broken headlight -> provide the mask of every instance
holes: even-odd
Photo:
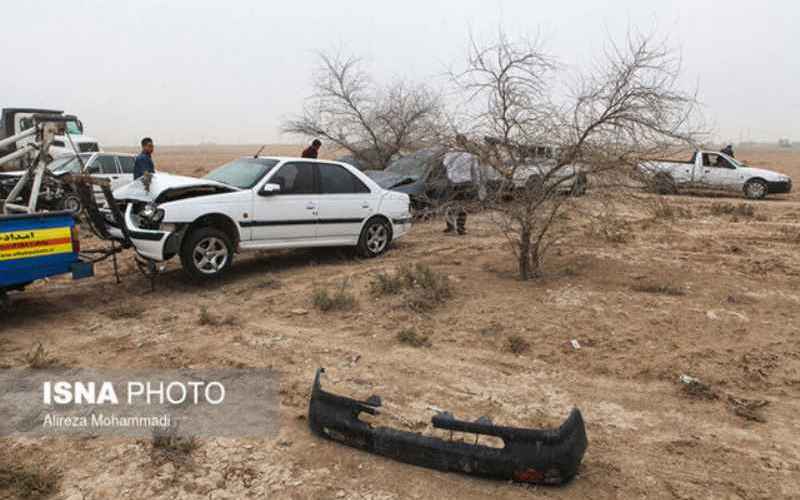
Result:
[[[139,216],[151,222],[160,223],[164,216],[164,211],[158,208],[153,204],[148,204],[139,212]]]

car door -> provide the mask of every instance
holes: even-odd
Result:
[[[710,189],[721,190],[737,190],[738,174],[735,167],[729,161],[719,154],[713,153],[703,153],[703,164],[701,170],[701,182],[702,186]]]
[[[131,155],[117,155],[117,159],[120,169],[121,175],[119,184],[122,186],[133,182],[134,167],[135,161],[135,157]]]
[[[316,235],[319,201],[317,175],[315,165],[311,162],[292,161],[283,164],[272,173],[258,189],[253,208],[253,216],[250,221],[241,223],[243,226],[251,228],[253,245],[270,246],[312,245]],[[266,184],[279,186],[280,190],[276,192],[265,189]]]
[[[369,187],[345,167],[340,165],[321,162],[317,164],[320,186],[319,211],[317,238],[320,244],[350,243],[355,244],[358,240],[363,222],[377,211],[378,197],[372,194]]]

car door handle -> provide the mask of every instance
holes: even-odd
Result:
[[[370,208],[370,204],[367,202],[363,202],[361,206],[364,209],[368,209]]]
[[[316,204],[314,203],[308,203],[306,207],[309,210],[313,210],[317,208]]]

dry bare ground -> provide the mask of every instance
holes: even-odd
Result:
[[[153,462],[148,443],[126,440],[4,439],[1,467],[46,468],[57,479],[57,498],[534,498],[800,498],[800,343],[797,324],[800,319],[800,193],[756,203],[754,215],[727,213],[722,203],[738,206],[744,199],[673,196],[666,201],[677,209],[672,217],[656,217],[636,205],[628,205],[609,231],[597,231],[575,216],[579,252],[555,254],[546,264],[547,276],[525,284],[516,279],[515,262],[496,250],[507,243],[483,215],[470,218],[467,237],[444,236],[441,221],[419,224],[383,258],[364,262],[341,250],[274,252],[240,256],[231,274],[221,283],[205,287],[192,286],[172,262],[152,293],[128,257],[123,259],[123,284],[115,285],[108,264],[100,265],[98,278],[74,283],[58,278],[16,297],[16,307],[0,326],[0,365],[17,367],[38,341],[61,363],[75,367],[272,367],[280,373],[281,429],[278,439],[261,441],[201,440],[189,467]],[[472,419],[486,414],[500,424],[535,427],[558,424],[574,404],[583,411],[590,443],[579,477],[561,489],[534,488],[436,472],[383,459],[312,437],[304,420],[314,370],[321,366],[330,369],[326,387],[358,398],[380,393],[387,405],[384,424],[431,434],[429,405]],[[455,291],[449,301],[425,315],[408,310],[399,298],[374,298],[369,289],[373,274],[399,267],[407,262],[422,262],[450,276]],[[159,148],[157,164],[162,169],[193,175],[254,148]],[[359,302],[351,311],[322,313],[312,307],[312,293],[319,285],[333,287],[347,277]],[[744,159],[800,178],[800,152],[755,149],[739,153]],[[398,341],[398,332],[410,328],[428,336],[429,346],[415,347]],[[197,323],[202,308],[222,317],[233,315],[240,321],[201,326]],[[698,378],[707,388],[686,387],[678,381],[683,374]],[[508,347],[512,337],[531,346],[515,355]],[[764,408],[748,410],[747,401],[768,401]],[[293,154],[295,148],[272,148],[267,153]],[[140,314],[115,315],[120,304]],[[591,194],[580,203],[595,209]]]

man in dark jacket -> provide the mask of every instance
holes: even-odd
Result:
[[[728,145],[723,149],[722,148],[721,153],[725,154],[731,157],[731,158],[735,158],[733,146],[732,145]]]
[[[135,180],[143,176],[145,172],[155,173],[155,168],[152,159],[152,154],[154,150],[152,138],[146,137],[141,140],[141,152],[135,159],[133,176]]]
[[[321,140],[315,139],[310,146],[305,149],[302,153],[302,158],[318,159],[319,150],[322,144]]]

